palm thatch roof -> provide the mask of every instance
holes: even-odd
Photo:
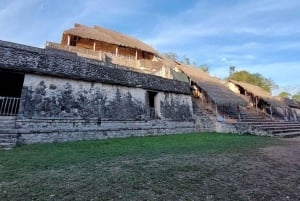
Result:
[[[233,80],[229,80],[229,82],[230,82],[238,86],[239,86],[248,92],[249,92],[256,96],[261,97],[269,97],[272,95],[267,91],[258,86],[251,84],[239,81]]]
[[[158,56],[158,52],[154,49],[141,41],[129,36],[110,30],[103,28],[99,26],[90,27],[78,24],[75,24],[74,27],[63,32],[63,36],[62,40],[66,40],[67,35],[71,35],[78,36],[84,38],[100,41],[104,42],[121,46],[128,47],[152,53]]]
[[[247,102],[239,96],[234,93],[227,88],[219,79],[210,76],[205,72],[201,69],[182,64],[178,66],[182,71],[188,75],[190,79],[198,85],[198,87],[205,91],[211,100],[212,99],[217,105],[228,106],[237,105],[246,106]]]
[[[271,96],[271,93],[270,93],[258,86],[251,84],[239,81],[234,80],[230,80],[228,81],[242,88],[249,93],[253,94],[253,96],[256,96],[263,100],[271,105],[276,106],[281,106],[285,105],[284,101],[281,100]]]

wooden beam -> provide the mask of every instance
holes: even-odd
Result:
[[[255,100],[255,102],[256,112],[258,108],[258,97],[256,95]]]
[[[95,52],[96,48],[96,41],[94,41],[93,45],[93,49]]]
[[[67,46],[70,46],[70,41],[71,39],[69,34],[67,37]]]
[[[138,58],[138,53],[136,49],[135,59],[137,60]]]

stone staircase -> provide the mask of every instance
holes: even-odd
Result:
[[[201,125],[202,129],[200,130],[203,132],[210,132],[214,130],[215,129],[211,129],[214,128],[213,122],[215,121],[216,115],[209,109],[201,104],[200,100],[201,99],[192,97],[192,101],[193,113],[195,117],[196,121],[198,121]]]
[[[15,131],[15,125],[16,117],[14,116],[0,116],[0,149],[10,149],[16,146],[17,142],[17,135]]]
[[[276,119],[272,119],[268,116],[252,108],[248,109],[242,108],[240,110],[240,114],[238,120],[239,120],[239,124],[250,125],[255,134],[256,133],[261,131],[266,133],[271,136],[282,137],[291,137],[300,136],[300,123],[298,122],[289,122],[281,120]]]

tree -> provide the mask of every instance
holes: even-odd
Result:
[[[178,55],[176,53],[170,52],[166,52],[168,53],[163,53],[164,56],[174,61],[178,61],[179,59]]]
[[[229,76],[231,76],[235,71],[235,66],[230,66],[229,69]]]
[[[298,93],[293,95],[292,98],[292,99],[300,102],[300,92],[298,92]]]
[[[181,62],[185,64],[190,65],[190,58],[186,56],[184,56],[182,61]]]
[[[228,80],[234,80],[243,82],[255,85],[260,87],[269,92],[271,92],[271,90],[277,88],[278,86],[274,81],[269,78],[266,78],[261,75],[262,74],[256,73],[252,74],[246,71],[237,71],[233,73],[226,78]]]
[[[209,66],[205,64],[203,64],[198,67],[203,70],[203,71],[208,73],[209,71]],[[196,65],[195,64],[195,66],[196,66]]]
[[[279,95],[280,97],[285,98],[290,98],[291,96],[291,94],[287,92],[283,91],[284,92],[280,92]]]
[[[209,66],[205,64],[198,65],[195,61],[191,62],[191,60],[188,56],[184,56],[180,58],[176,53],[170,52],[166,52],[168,53],[163,53],[164,56],[174,61],[184,63],[182,64],[192,65],[201,69],[205,72],[209,72]]]

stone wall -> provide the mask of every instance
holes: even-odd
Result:
[[[140,122],[132,121],[134,122],[126,121],[103,121],[101,125],[88,126],[79,126],[81,125],[85,125],[84,122],[78,123],[78,126],[70,127],[60,127],[56,124],[65,123],[71,125],[65,118],[63,121],[50,121],[49,119],[46,125],[44,120],[42,125],[38,120],[30,120],[30,122],[34,122],[42,126],[40,129],[24,128],[18,130],[18,143],[21,144],[44,143],[49,142],[64,142],[68,141],[89,140],[93,140],[113,138],[120,138],[136,136],[162,135],[171,134],[180,134],[197,132],[193,122],[183,121],[157,121],[159,120],[151,121],[138,121]],[[51,124],[52,122],[52,127],[45,127]],[[73,120],[70,122],[74,122]],[[28,123],[25,125],[29,125]]]
[[[187,133],[201,131],[215,131],[216,128],[212,121],[205,117],[196,119],[194,118],[190,93],[191,91],[188,83],[167,79],[156,76],[121,69],[112,64],[79,57],[73,53],[56,50],[48,50],[0,41],[0,70],[26,74],[23,86],[19,114],[16,120],[15,128],[4,132],[17,134],[18,143],[22,144],[46,142],[56,142],[82,140],[103,139],[117,137],[156,135],[179,133]],[[150,108],[150,94],[154,101],[156,119],[150,118],[149,114]],[[220,131],[231,130],[220,127]]]
[[[0,41],[0,70],[16,71],[19,73],[32,73],[51,76],[94,82],[132,87],[136,87],[151,90],[155,90],[165,92],[170,92],[182,94],[190,94],[191,92],[188,83],[178,81],[164,78],[157,76],[117,68],[115,64],[89,59],[77,56],[75,53],[51,49],[42,49],[8,42]]]
[[[181,95],[176,94],[164,93],[161,98],[160,101],[160,112],[165,119],[171,119],[184,121],[188,119],[189,120],[191,120],[193,116],[192,107],[191,96],[187,96]]]
[[[96,118],[104,120],[149,120],[149,104],[147,98],[147,90],[116,85],[112,85],[82,81],[58,78],[47,76],[34,75],[30,74],[25,74],[22,96],[23,104],[18,115],[23,118],[79,118],[87,119]],[[183,94],[176,94],[164,92],[158,92],[155,99],[158,117],[165,119],[187,121],[192,119],[192,112],[191,97]]]
[[[132,88],[106,84],[64,79],[45,76],[26,74],[23,87],[23,96],[25,100],[24,106],[20,112],[20,116],[27,118],[81,118],[86,119],[93,118],[97,118],[113,120],[140,120],[145,119],[146,110],[145,103],[145,90],[137,88]]]

